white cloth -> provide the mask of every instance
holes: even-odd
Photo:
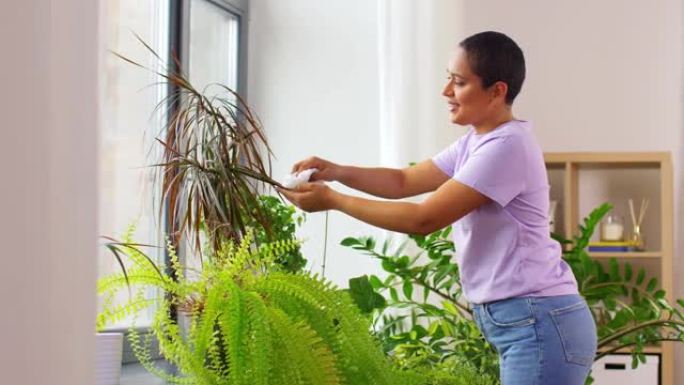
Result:
[[[315,167],[310,169],[302,170],[302,171],[288,175],[285,177],[282,183],[283,186],[289,189],[293,189],[297,187],[301,184],[309,181],[312,174],[318,171]]]

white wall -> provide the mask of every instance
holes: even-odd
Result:
[[[377,47],[377,11],[375,2],[364,0],[343,0],[319,1],[297,0],[258,0],[250,2],[250,23],[248,96],[250,104],[261,119],[276,157],[273,174],[276,178],[285,176],[295,162],[311,155],[317,155],[345,164],[379,164],[380,154],[378,143],[380,139],[378,128],[379,114]],[[377,270],[378,263],[338,244],[346,236],[380,234],[376,229],[337,213],[330,213],[326,275],[335,282],[346,287],[348,278]],[[325,213],[308,214],[307,223],[300,235],[308,239],[302,250],[313,271],[320,272],[324,245]]]
[[[684,214],[684,170],[681,166],[684,150],[682,90],[683,40],[682,33],[683,7],[680,1],[619,0],[546,2],[538,0],[502,1],[433,0],[429,2],[403,0],[347,1],[261,0],[252,1],[249,77],[250,102],[262,119],[276,155],[275,176],[284,174],[293,162],[314,153],[335,161],[360,165],[400,166],[409,161],[428,157],[464,132],[463,128],[449,125],[440,93],[449,52],[464,37],[483,30],[499,30],[512,36],[524,49],[528,65],[528,77],[515,107],[516,116],[534,121],[538,137],[545,151],[671,151],[674,160],[676,217],[674,282],[676,297],[684,297],[684,237],[678,236]],[[375,270],[378,265],[341,248],[329,248],[330,277],[342,285],[348,277]],[[344,234],[373,234],[368,226],[332,213],[330,245],[336,245]],[[306,256],[316,260],[322,245],[322,214],[312,214],[303,232],[311,238],[305,249]],[[677,368],[675,383],[684,383],[684,369]],[[684,362],[684,355],[680,345],[676,362]]]
[[[338,163],[365,166],[403,167],[412,161],[420,161],[434,154],[463,133],[464,129],[448,125],[447,111],[440,94],[452,41],[433,39],[451,30],[450,15],[430,2],[426,7],[412,0],[352,1],[338,0],[322,2],[299,0],[255,0],[250,2],[248,100],[261,119],[276,158],[273,173],[276,178],[288,173],[293,163],[311,155],[321,156]],[[326,276],[344,287],[350,277],[381,272],[378,262],[338,244],[346,236],[371,235],[382,241],[389,234],[332,211],[329,218]],[[300,234],[307,241],[302,249],[313,271],[320,272],[325,238],[325,213],[310,214]],[[352,192],[341,185],[334,184],[342,191]]]
[[[0,161],[3,166],[3,180],[0,192],[0,238],[3,254],[0,276],[0,301],[2,307],[0,322],[0,374],[3,383],[22,384],[93,384],[94,345],[96,225],[97,199],[96,190],[96,166],[98,31],[98,2],[82,0],[11,2],[0,14],[0,44],[4,51],[0,74],[3,86],[0,107],[3,118]]]

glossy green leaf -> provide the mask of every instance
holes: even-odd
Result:
[[[627,262],[624,267],[625,271],[624,279],[628,282],[631,281],[631,280],[633,276],[633,271],[631,263]]]
[[[641,285],[643,282],[645,278],[646,274],[645,270],[642,268],[640,268],[638,274],[637,273],[636,283],[637,285]]]
[[[343,246],[345,246],[349,247],[360,244],[360,243],[356,238],[350,237],[346,237],[348,238],[345,238],[339,243]]]
[[[388,290],[390,291],[390,296],[393,301],[397,302],[399,301],[399,297],[397,291],[394,287],[392,287]]]
[[[460,314],[454,305],[454,304],[449,301],[445,301],[447,300],[441,302],[445,310],[449,313],[455,316],[459,316]]]
[[[384,286],[381,280],[375,275],[372,275],[369,277],[369,281],[372,287],[377,290],[378,289],[382,288]]]
[[[412,299],[413,289],[413,285],[410,280],[405,280],[403,283],[403,292],[405,296],[408,300],[411,300]]]
[[[351,296],[361,311],[365,313],[370,313],[375,309],[379,309],[386,306],[386,302],[384,298],[373,290],[373,288],[367,276],[365,274],[364,276],[353,278],[349,280],[349,291]]]

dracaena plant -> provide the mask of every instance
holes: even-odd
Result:
[[[244,234],[248,226],[242,213],[250,211],[253,221],[257,222],[270,234],[270,217],[258,200],[258,190],[266,185],[281,185],[271,178],[271,151],[259,121],[238,93],[224,85],[213,84],[204,89],[197,89],[181,69],[178,60],[168,66],[140,37],[136,36],[152,55],[158,59],[162,70],[150,69],[118,53],[113,53],[127,62],[154,72],[163,79],[160,85],[172,90],[156,107],[164,113],[166,123],[160,129],[156,139],[161,148],[161,161],[154,165],[156,170],[156,183],[161,189],[160,215],[168,215],[168,220],[159,223],[172,223],[172,235],[176,244],[183,234],[192,241],[195,250],[199,252],[203,243],[201,236],[205,233],[213,250],[217,250],[224,240],[239,240]]]

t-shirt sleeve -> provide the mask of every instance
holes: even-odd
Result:
[[[437,154],[431,158],[434,164],[449,177],[453,177],[455,168],[456,162],[458,158],[459,146],[460,139],[459,139]]]
[[[453,179],[471,187],[499,204],[503,207],[524,190],[526,181],[526,152],[523,143],[511,136],[493,138],[479,145],[468,158],[462,167],[454,174]]]

